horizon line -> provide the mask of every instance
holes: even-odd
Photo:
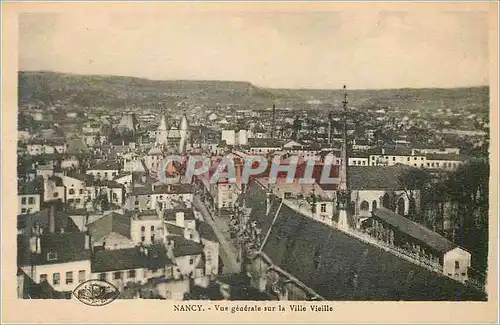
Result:
[[[303,88],[305,87],[297,88],[274,87],[262,86],[247,80],[232,80],[210,79],[157,79],[142,77],[126,75],[102,74],[87,74],[49,70],[18,70],[18,73],[49,73],[76,76],[99,77],[107,77],[139,79],[147,81],[166,82],[182,82],[186,81],[195,82],[205,82],[246,83],[261,89],[280,90],[305,90],[328,91],[334,91],[338,90],[342,92],[344,83],[339,83],[343,86],[339,88]],[[394,90],[412,89],[413,90],[438,89],[456,89],[479,88],[490,88],[490,84],[467,85],[451,87],[403,87],[397,88],[393,87],[383,88],[350,88],[347,83],[346,85],[349,90],[359,91]]]

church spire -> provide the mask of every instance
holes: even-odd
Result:
[[[350,201],[350,196],[348,182],[348,162],[347,147],[348,143],[347,138],[347,104],[348,106],[346,86],[344,85],[343,90],[344,88],[343,112],[343,134],[341,154],[340,182],[337,194],[337,200],[339,212],[338,227],[345,230],[349,230],[348,215],[348,204]]]
[[[348,145],[347,134],[347,107],[348,103],[346,85],[343,86],[344,92],[344,99],[342,103],[343,105],[343,123],[342,140],[341,163],[342,161],[341,168],[341,178],[340,189],[344,190],[348,190],[348,158],[347,149]]]

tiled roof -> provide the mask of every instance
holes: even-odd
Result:
[[[381,207],[372,211],[373,216],[377,217],[402,232],[421,242],[439,252],[445,253],[457,247],[455,243],[449,241],[445,238],[421,225],[414,222],[390,210],[383,207]]]
[[[194,189],[192,185],[188,184],[177,184],[173,185],[164,185],[154,186],[154,193],[157,194],[184,194],[193,193]]]
[[[186,239],[181,236],[167,236],[167,239],[170,239],[174,241],[173,253],[175,257],[185,256],[189,256],[201,254],[203,251],[202,245],[191,240]]]
[[[90,152],[86,144],[80,139],[71,139],[67,141],[67,147],[66,152],[69,154],[76,154],[86,153]]]
[[[176,213],[179,212],[183,212],[184,214],[184,220],[196,220],[194,214],[193,209],[187,208],[183,208],[181,209],[173,209],[165,210],[164,213],[164,220],[169,221],[175,221],[176,219]]]
[[[119,170],[120,168],[120,167],[118,163],[114,161],[104,161],[102,162],[90,167],[89,170]]]
[[[211,225],[206,222],[200,221],[197,228],[198,232],[199,233],[201,238],[206,239],[213,242],[219,242],[214,230],[211,226]]]
[[[131,233],[130,234],[131,222],[131,216],[127,215],[123,215],[115,212],[112,212],[89,224],[88,227],[92,240],[97,241],[112,232],[114,232],[124,236],[130,239]]]
[[[401,181],[405,174],[412,170],[416,172],[426,173],[419,169],[413,168],[413,167],[401,164],[397,164],[392,166],[349,166],[348,173],[349,187],[353,190],[396,190],[403,189],[404,185]]]
[[[185,228],[174,225],[170,223],[165,223],[166,228],[169,235],[185,236],[184,235],[184,230]]]
[[[283,144],[283,142],[278,140],[272,139],[266,139],[250,138],[248,141],[248,145],[251,147],[260,147],[265,148],[263,147],[276,148],[280,148]]]
[[[94,255],[91,262],[91,266],[92,272],[104,272],[126,270],[142,268],[153,269],[159,269],[173,264],[171,260],[167,257],[165,247],[157,245],[150,249],[147,256],[142,252],[141,252],[139,247],[124,249],[97,251]]]
[[[75,232],[73,233],[64,233],[44,234],[40,236],[41,250],[41,254],[35,254],[31,253],[29,243],[29,236],[18,235],[17,239],[18,247],[18,266],[35,265],[40,265],[55,264],[86,260],[90,258],[90,250],[85,248],[85,233],[79,232]],[[57,254],[57,259],[51,260],[47,259],[49,252]]]
[[[431,154],[427,154],[425,155],[427,160],[441,160],[460,161],[465,160],[465,158],[463,155],[440,153],[435,153]]]
[[[308,287],[327,300],[412,300],[416,301],[427,300],[485,300],[484,295],[446,277],[434,273],[373,246],[360,241],[322,223],[300,215],[291,211],[280,213],[264,246],[263,251],[272,261],[272,263],[296,278]]]

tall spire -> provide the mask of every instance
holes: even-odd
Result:
[[[272,115],[271,132],[271,136],[272,140],[274,138],[275,128],[275,118],[276,106],[274,102],[273,101],[272,111]]]
[[[348,215],[348,204],[350,201],[350,196],[348,182],[348,173],[347,136],[347,103],[348,105],[346,87],[344,84],[343,90],[344,88],[343,112],[343,134],[341,154],[340,182],[337,192],[337,199],[339,214],[338,227],[345,230],[349,230]]]
[[[340,188],[343,190],[348,190],[348,161],[347,148],[348,144],[347,135],[347,107],[348,103],[346,85],[343,86],[344,92],[344,99],[342,103],[343,105],[343,127],[341,157],[341,179]]]
[[[331,147],[332,141],[332,114],[330,110],[328,113],[328,137],[327,142],[330,147]]]

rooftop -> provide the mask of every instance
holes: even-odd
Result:
[[[394,227],[400,231],[408,235],[430,247],[436,251],[441,253],[445,253],[457,247],[457,245],[438,234],[425,227],[406,218],[390,210],[383,207],[381,207],[372,211],[372,215],[380,219]]]
[[[173,262],[167,257],[165,248],[160,245],[156,245],[149,250],[147,255],[143,252],[142,252],[140,247],[136,247],[127,249],[107,250],[95,252],[93,257],[91,266],[92,272],[103,272],[127,270],[143,268],[152,269],[159,269],[173,264]]]
[[[29,237],[24,235],[18,235],[17,239],[18,257],[18,266],[57,264],[86,260],[90,259],[90,249],[85,249],[86,233],[78,232],[70,232],[64,233],[43,234],[40,236],[41,254],[30,253]],[[50,252],[55,258],[48,259]]]

